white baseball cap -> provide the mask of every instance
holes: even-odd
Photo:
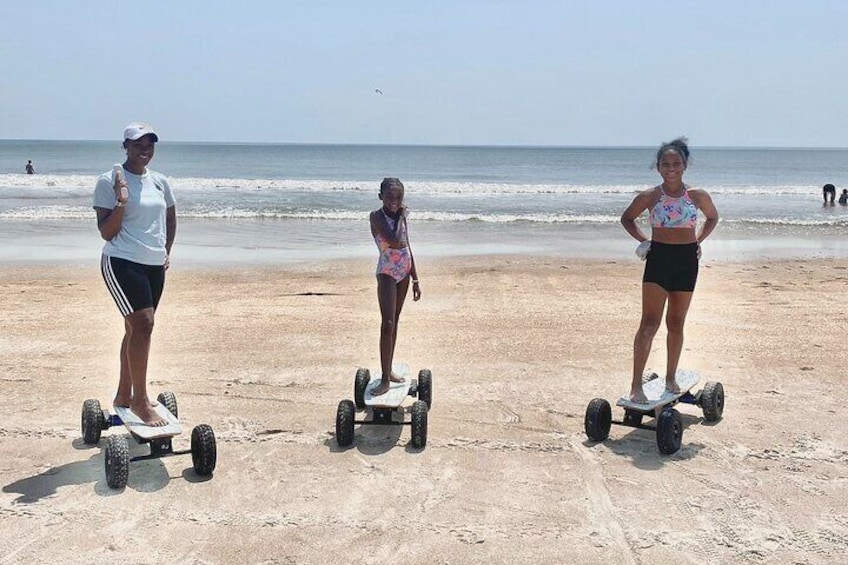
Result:
[[[156,133],[151,125],[143,122],[132,122],[125,127],[123,134],[123,138],[126,140],[137,140],[145,135],[154,135],[154,141],[158,142],[160,137]]]

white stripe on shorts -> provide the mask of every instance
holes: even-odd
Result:
[[[101,260],[101,270],[108,289],[123,316],[133,313],[133,309],[129,301],[120,286],[116,278],[112,269],[110,258],[104,254]]]

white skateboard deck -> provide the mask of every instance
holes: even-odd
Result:
[[[665,389],[665,377],[660,377],[643,384],[643,390],[647,398],[648,402],[643,404],[631,401],[628,396],[621,397],[616,403],[617,406],[642,412],[650,412],[660,407],[675,401],[688,392],[699,382],[700,378],[699,374],[694,371],[678,370],[675,376],[676,381],[680,389],[680,393],[671,393]]]
[[[372,396],[371,391],[379,387],[381,380],[381,371],[376,371],[376,377],[372,372],[372,377],[367,386],[364,397],[365,405],[372,407],[396,407],[400,406],[408,395],[412,380],[410,366],[405,363],[395,363],[392,368],[394,373],[402,377],[405,382],[391,382],[389,392],[377,397]]]
[[[182,433],[182,427],[180,423],[163,404],[159,403],[154,410],[160,417],[169,423],[165,426],[148,426],[134,413],[130,409],[125,407],[115,406],[113,408],[131,434],[138,437],[146,440],[170,437]]]

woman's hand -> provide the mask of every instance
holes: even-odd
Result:
[[[126,203],[128,199],[128,185],[121,174],[115,174],[114,184],[113,187],[117,201],[121,203]]]
[[[415,280],[412,282],[413,294],[413,300],[416,301],[420,300],[421,296],[421,293],[419,281]]]

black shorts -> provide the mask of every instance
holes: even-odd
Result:
[[[163,265],[145,265],[122,259],[103,255],[101,259],[101,273],[108,289],[123,316],[126,316],[136,311],[151,307],[156,309],[160,300],[164,285],[165,277],[165,269]]]
[[[647,257],[643,279],[643,283],[656,283],[668,292],[693,292],[696,284],[699,268],[697,243],[683,244],[669,244],[652,241]]]

